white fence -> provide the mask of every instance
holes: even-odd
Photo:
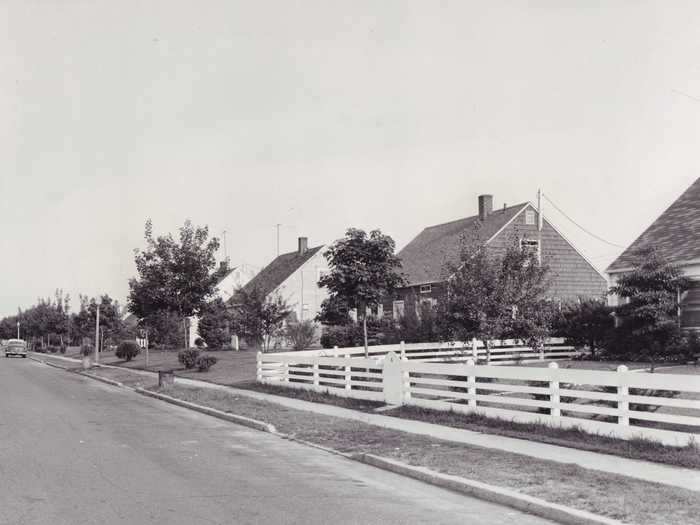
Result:
[[[478,412],[486,416],[522,422],[536,422],[565,427],[579,427],[587,432],[614,436],[622,438],[645,437],[673,445],[685,445],[692,439],[700,438],[700,381],[697,376],[630,372],[622,365],[617,372],[559,368],[555,361],[542,368],[511,366],[477,365],[470,359],[463,363],[441,363],[404,359],[394,352],[374,358],[354,357],[326,357],[295,352],[282,354],[258,354],[257,380],[264,383],[317,391],[347,397],[377,401],[392,405],[411,405],[433,409],[466,413]]]
[[[483,342],[475,339],[465,342],[450,342],[398,344],[372,346],[368,347],[368,357],[374,359],[382,359],[390,352],[398,353],[402,359],[417,360],[428,362],[465,362],[469,359],[473,359],[476,363],[484,362],[488,364],[505,364],[528,363],[545,360],[567,359],[581,354],[572,346],[564,345],[564,338],[550,338],[542,350],[536,350],[530,347],[524,346],[518,340],[498,340],[493,342],[490,350],[486,349]],[[336,347],[332,349],[302,351],[279,353],[273,354],[277,356],[285,355],[301,356],[365,358],[365,347],[358,347],[340,348]]]

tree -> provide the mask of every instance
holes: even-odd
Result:
[[[329,265],[330,272],[320,278],[318,285],[327,287],[332,301],[337,301],[357,311],[362,320],[365,357],[368,357],[367,324],[367,309],[377,308],[384,297],[388,296],[397,288],[405,284],[405,279],[400,273],[401,261],[395,254],[395,243],[391,237],[383,234],[378,230],[371,231],[369,235],[363,230],[351,228],[346,231],[345,237],[337,241],[324,253]]]
[[[199,319],[198,332],[210,348],[221,348],[230,343],[230,333],[231,315],[224,301],[220,298],[216,298],[202,308]]]
[[[233,326],[236,333],[257,345],[262,347],[263,351],[268,351],[272,343],[277,336],[281,335],[285,319],[289,316],[292,311],[282,297],[278,295],[271,296],[266,294],[258,286],[247,289],[243,288],[236,291],[232,300],[233,320]]]
[[[179,241],[175,240],[171,234],[153,238],[152,223],[148,220],[145,226],[146,250],[135,250],[135,262],[139,276],[129,281],[130,292],[128,300],[128,309],[140,318],[146,319],[161,311],[177,315],[185,327],[187,318],[197,314],[215,294],[217,284],[229,270],[225,263],[217,267],[215,255],[219,247],[219,240],[215,237],[209,238],[208,227],[194,227],[188,220],[179,231]],[[185,329],[185,347],[189,346]]]
[[[603,347],[605,343],[609,338],[614,327],[614,321],[612,315],[612,308],[606,305],[603,300],[594,298],[586,298],[575,304],[568,304],[563,306],[558,328],[569,344],[579,347],[587,346],[594,357],[597,350]]]
[[[81,339],[88,338],[94,338],[95,334],[96,321],[98,304],[100,311],[100,331],[107,340],[112,339],[116,340],[121,339],[127,336],[127,329],[122,321],[121,308],[118,301],[111,298],[107,293],[98,298],[90,298],[84,295],[79,295],[80,303],[80,308],[78,312],[72,316],[72,321],[73,333]]]
[[[638,354],[650,358],[663,356],[666,349],[679,334],[678,299],[681,293],[689,288],[689,280],[683,276],[682,270],[664,259],[655,249],[650,247],[641,249],[633,254],[633,269],[621,276],[609,292],[623,299],[624,303],[615,308],[615,314],[622,323],[616,331],[628,348],[635,348]]]
[[[452,334],[465,339],[474,337],[484,341],[489,359],[492,341],[507,335],[540,342],[550,320],[539,311],[549,286],[548,278],[549,267],[539,262],[536,255],[521,249],[516,238],[510,243],[502,255],[490,252],[485,244],[478,239],[469,242],[462,239],[459,257],[456,262],[446,264],[446,273],[451,276],[448,280],[447,306],[445,310],[446,322]]]

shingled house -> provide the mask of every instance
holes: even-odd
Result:
[[[383,309],[384,315],[397,318],[403,315],[407,308],[418,308],[423,302],[435,305],[444,297],[448,276],[444,265],[458,261],[462,238],[467,241],[477,238],[496,254],[504,252],[509,243],[518,242],[523,250],[533,250],[542,261],[550,266],[552,278],[551,297],[563,300],[574,300],[585,297],[603,297],[607,289],[606,279],[586,259],[544,216],[539,232],[539,211],[529,202],[493,210],[493,195],[480,195],[478,199],[478,214],[473,216],[433,226],[427,227],[402,249],[399,254],[409,285],[399,290],[393,302],[385,302]]]
[[[611,285],[615,284],[620,275],[632,269],[635,251],[653,246],[667,260],[679,266],[687,277],[693,281],[693,287],[681,295],[681,325],[686,328],[700,329],[700,178],[699,178],[640,235],[607,269]],[[616,297],[611,301],[616,304]]]
[[[307,237],[298,237],[298,250],[289,253],[281,254],[263,269],[243,287],[244,291],[256,288],[262,290],[266,296],[275,295],[281,296],[292,309],[297,320],[313,320],[320,311],[321,303],[328,295],[326,289],[318,286],[318,280],[329,269],[326,260],[323,256],[324,245],[309,248]]]

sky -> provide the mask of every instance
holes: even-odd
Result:
[[[347,227],[378,228],[395,238],[399,250],[425,227],[476,214],[478,194],[493,194],[495,207],[535,200],[538,188],[580,225],[611,243],[626,247],[700,175],[700,6],[697,2],[583,1],[270,1],[0,0],[0,316],[11,315],[62,288],[73,297],[107,293],[124,303],[134,271],[133,249],[143,247],[143,223],[151,217],[155,234],[175,233],[187,218],[226,239],[227,254],[234,264],[267,265],[276,254],[276,226],[279,222],[281,252],[295,250],[298,236],[307,236],[312,247],[341,237]],[[590,237],[549,205],[544,214],[601,272],[623,250]]]

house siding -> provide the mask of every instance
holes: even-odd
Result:
[[[421,299],[433,299],[437,305],[444,301],[447,290],[446,282],[429,283],[432,291],[425,293],[420,292],[421,285],[410,286],[398,289],[391,299],[385,299],[382,304],[384,318],[391,318],[393,315],[393,301],[404,301],[404,312],[410,308],[417,312],[418,305]]]
[[[607,281],[574,247],[551,226],[545,218],[541,235],[541,252],[542,262],[549,265],[551,279],[550,292],[551,296],[559,299],[566,300],[588,297],[602,298],[607,292]],[[521,213],[488,243],[488,248],[496,253],[504,253],[508,245],[513,242],[518,242],[519,238],[539,239],[537,211],[535,211],[535,224],[526,224],[526,212]],[[535,210],[531,206],[527,209]]]
[[[288,277],[273,293],[278,293],[288,304],[299,320],[314,320],[320,311],[322,301],[328,297],[327,288],[318,286],[319,271],[328,271],[328,264],[323,254],[323,250],[319,250],[316,254]]]

